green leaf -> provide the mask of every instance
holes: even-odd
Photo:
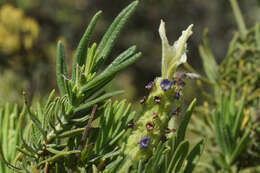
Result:
[[[44,115],[42,111],[41,105],[38,101],[37,103],[37,109],[39,120],[39,121],[43,123],[44,121]],[[42,127],[44,128],[44,124]]]
[[[229,122],[226,122],[230,125],[234,123],[233,122],[231,116],[232,118],[235,114],[235,106],[236,96],[236,92],[234,86],[233,88],[232,86],[230,99],[229,104],[230,102],[229,107],[229,113],[231,114],[230,117]]]
[[[90,163],[95,162],[97,160],[102,159],[100,158],[107,159],[111,157],[113,157],[118,155],[123,151],[119,150],[114,150],[116,151],[112,151],[103,155],[98,156],[90,160]]]
[[[65,78],[62,80],[64,80],[64,84],[65,90],[68,95],[69,100],[72,105],[73,102],[73,95],[71,87],[71,80],[69,80]]]
[[[220,107],[221,118],[222,124],[226,124],[229,125],[228,123],[230,118],[229,107],[229,102],[228,95],[224,95],[222,98],[221,102]]]
[[[223,137],[222,135],[222,131],[220,125],[221,124],[222,124],[221,120],[221,116],[219,112],[214,112],[213,115],[213,122],[215,127],[215,131],[218,143],[219,144],[222,151],[224,154],[226,151],[226,150]]]
[[[115,74],[121,70],[132,64],[138,59],[140,58],[141,54],[142,53],[137,53],[133,55],[134,50],[135,52],[135,47],[131,47],[120,55],[99,75],[92,80],[87,83],[88,84],[83,85],[81,89],[80,90],[80,94],[89,92],[89,90],[94,89],[100,85],[105,81],[107,81],[107,79],[111,80],[112,76],[113,78]]]
[[[84,94],[83,100],[85,100],[91,97],[102,89],[107,84],[112,81],[115,76],[116,75],[113,75],[109,77],[104,80],[102,80],[100,84],[94,88],[93,87],[90,91],[89,89],[87,93],[86,91]]]
[[[259,52],[260,50],[260,25],[258,22],[255,26],[255,34],[256,46]],[[260,2],[260,0],[257,1]]]
[[[123,130],[117,134],[116,132],[117,135],[114,137],[113,138],[109,143],[108,146],[111,146],[115,144],[120,138],[121,137],[125,134],[125,129]]]
[[[14,166],[7,162],[4,156],[2,145],[2,141],[0,139],[0,158],[1,162],[2,162],[9,168],[19,173],[27,173],[25,171],[19,168]]]
[[[188,153],[189,149],[189,143],[187,143],[186,148],[182,151],[181,156],[178,160],[174,167],[173,172],[174,172],[178,173],[182,171],[180,170],[184,170],[181,168],[183,168],[185,164],[184,162]]]
[[[235,150],[232,155],[230,161],[229,165],[230,163],[230,165],[235,162],[237,158],[242,151],[243,151],[247,144],[249,139],[250,131],[248,128],[247,130],[244,134],[240,141],[239,142],[236,146]]]
[[[73,61],[72,76],[72,81],[75,82],[76,78],[76,69],[77,65],[82,66],[86,61],[86,57],[88,53],[88,49],[91,37],[96,24],[102,12],[100,11],[98,12],[97,12],[90,22],[90,23],[87,28],[76,50],[75,56]]]
[[[165,146],[161,141],[157,146],[157,147],[153,149],[153,156],[149,159],[147,163],[143,164],[145,165],[145,169],[141,171],[143,171],[145,173],[157,173],[159,169],[161,173],[162,172],[161,167],[162,169],[162,162],[160,161],[164,160],[165,156],[164,152],[165,148]]]
[[[224,168],[229,169],[230,166],[228,164],[225,158],[225,155],[221,153],[219,153],[219,160],[218,164],[222,165],[220,166]]]
[[[26,103],[25,106],[29,115],[30,118],[34,124],[40,131],[44,138],[46,138],[47,135],[46,132],[42,127],[41,123],[36,115],[33,114],[30,109],[28,105]]]
[[[225,117],[226,117],[225,115],[229,116],[227,115],[229,114],[224,114],[223,112],[219,112],[218,116],[219,118],[219,131],[220,141],[217,142],[221,143],[222,141],[223,145],[222,151],[223,151],[225,155],[229,157],[231,152],[230,143],[228,136],[227,138],[228,133],[226,127],[227,129],[226,125],[227,126],[225,122]]]
[[[52,103],[55,96],[54,93],[55,95],[55,90],[53,89],[50,94],[44,108],[46,114],[47,109],[51,103]]]
[[[105,107],[104,112],[102,116],[100,116],[100,122],[99,120],[100,127],[102,127],[104,128],[101,128],[96,141],[95,149],[97,152],[100,151],[104,143],[104,138],[109,135],[107,135],[109,130],[105,129],[104,127],[107,126],[106,119],[107,117],[111,117],[112,119],[111,108],[111,100],[110,100],[106,103]]]
[[[235,143],[235,140],[232,139],[232,132],[230,128],[225,124],[222,124],[221,129],[223,130],[221,131],[225,144],[225,146],[227,153],[224,154],[226,154],[226,158],[230,159],[230,157],[233,151]]]
[[[2,129],[2,136],[3,142],[3,146],[5,150],[4,151],[4,155],[7,155],[9,151],[8,148],[9,148],[8,145],[9,141],[8,137],[9,131],[10,126],[9,128],[10,123],[9,125],[10,112],[9,107],[10,107],[9,103],[7,103],[5,104],[4,115]]]
[[[89,48],[86,62],[85,75],[87,79],[88,82],[91,78],[93,78],[92,76],[92,72],[95,64],[96,62],[96,56],[97,58],[96,50],[96,46],[97,46],[95,42],[90,49]]]
[[[120,131],[121,131],[127,127],[127,124],[130,122],[126,120],[128,119],[126,118],[131,117],[133,116],[131,112],[131,105],[129,104],[125,109],[124,104],[122,107],[123,111],[121,112],[122,111],[117,111],[116,116],[113,118],[115,119],[113,124],[114,134],[112,132],[112,137],[113,139],[115,135]],[[117,117],[119,117],[118,121],[117,118]]]
[[[17,124],[19,117],[18,109],[18,105],[15,105],[13,113],[14,111],[15,115],[15,120],[14,118],[13,123],[15,123],[13,128],[15,131],[14,138],[15,138],[14,142],[15,141],[13,145],[13,149],[12,147],[13,153],[12,158],[15,158],[15,156],[17,152],[15,148],[17,146],[20,144],[19,131],[21,127],[19,127],[19,122],[17,126]]]
[[[162,155],[164,149],[164,145],[160,142],[156,148],[154,154],[151,159],[153,160],[152,164],[153,163],[150,167],[152,168],[150,170],[155,173],[158,172],[158,168],[159,162],[162,157],[163,153]]]
[[[78,107],[74,110],[74,114],[75,113],[85,110],[89,108],[95,104],[103,101],[113,96],[118,95],[124,93],[124,91],[120,90],[122,91],[117,91],[105,94],[100,97],[97,98],[89,102]]]
[[[23,124],[25,119],[26,109],[27,111],[25,104],[23,110],[20,114],[19,119],[19,127],[22,129],[19,129],[19,135],[21,139],[23,145],[25,149],[32,153],[33,154],[37,154],[37,150],[36,152],[29,144],[27,144],[23,136],[25,128],[23,128]]]
[[[64,83],[64,75],[67,79],[68,76],[66,64],[66,60],[64,47],[61,41],[59,41],[58,44],[57,48],[57,52],[56,69],[56,75],[58,87],[61,95],[62,96],[66,94]]]
[[[59,158],[63,158],[67,157],[72,154],[76,154],[82,152],[79,150],[74,150],[70,151],[62,151],[59,153],[53,156],[48,158],[49,159],[46,159],[38,163],[38,167],[39,166],[47,162],[50,162],[51,163],[55,161],[61,159]]]
[[[203,63],[203,67],[206,74],[208,78],[211,82],[216,83],[217,75],[217,64],[214,57],[213,53],[211,51],[207,36],[208,31],[206,30],[205,29],[203,36],[203,43],[205,44],[199,46],[199,50],[200,56],[202,59]]]
[[[187,127],[194,109],[196,103],[196,99],[194,99],[191,103],[186,111],[186,112],[182,120],[179,129],[178,127],[177,138],[175,144],[175,148],[174,146],[175,150],[181,142],[182,141],[184,140],[186,132]]]
[[[24,105],[20,114],[19,113],[19,118],[17,122],[18,122],[18,126],[16,130],[15,135],[16,141],[19,141],[15,144],[19,146],[20,142],[21,144],[20,137],[19,135],[23,128],[23,120],[24,122],[23,117],[26,111],[26,109]]]
[[[138,164],[138,166],[137,173],[142,173],[143,169],[143,164],[141,159]]]
[[[235,19],[239,30],[241,36],[243,40],[246,39],[247,32],[248,32],[246,27],[245,22],[243,17],[239,6],[237,0],[231,0],[229,1],[232,8]]]
[[[132,15],[134,12],[139,2],[137,1],[135,1],[130,4],[130,5],[120,12],[120,13],[115,19],[103,37],[97,49],[98,53],[97,61],[100,61],[98,60],[103,59],[102,62],[104,62],[107,58],[117,39],[123,27]],[[99,64],[99,66],[102,65],[103,64]],[[100,67],[96,68],[96,69],[100,69],[98,68]]]
[[[83,133],[85,129],[86,128],[78,128],[76,129],[68,130],[58,135],[57,134],[57,138],[59,138],[72,137]]]
[[[196,144],[187,157],[187,166],[185,168],[184,173],[192,173],[195,167],[198,162],[201,155],[204,149],[204,140],[202,140]]]
[[[20,152],[27,156],[32,157],[36,159],[38,158],[36,157],[30,153],[25,149],[21,148],[17,146],[16,145],[16,149]],[[15,157],[14,156],[14,158],[15,158]]]
[[[116,160],[112,162],[107,165],[106,164],[105,171],[108,170],[108,173],[110,171],[111,172],[115,172],[110,170],[112,169],[116,169],[123,160],[123,157],[122,156],[118,156]]]
[[[231,53],[232,55],[237,48],[237,43],[240,41],[238,41],[240,38],[240,36],[239,32],[235,32],[233,37],[229,44],[229,47],[226,57],[228,57],[232,56]],[[229,60],[230,59],[226,58],[220,63],[223,64]]]
[[[235,117],[235,119],[232,131],[232,135],[234,139],[236,139],[238,134],[239,134],[240,126],[241,126],[244,115],[243,113],[244,103],[245,98],[243,97],[240,103],[238,111]]]
[[[179,170],[181,168],[181,164],[182,165],[187,154],[189,149],[189,142],[186,140],[185,140],[180,143],[175,151],[173,156],[168,167],[167,172],[167,173],[171,173],[175,171],[173,170]]]

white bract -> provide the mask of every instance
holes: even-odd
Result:
[[[193,25],[192,24],[184,31],[182,31],[182,34],[176,42],[175,41],[173,45],[170,45],[166,36],[165,25],[164,21],[162,19],[161,22],[159,29],[159,33],[162,41],[162,74],[161,74],[163,78],[167,78],[170,79],[178,66],[181,64],[186,62],[187,58],[186,51],[187,46],[186,43],[188,39],[191,35],[192,33],[192,29]]]

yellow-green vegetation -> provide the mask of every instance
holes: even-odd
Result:
[[[204,32],[203,45],[199,45],[199,49],[207,79],[201,79],[211,84],[213,93],[205,91],[201,81],[196,81],[206,99],[203,105],[196,108],[197,116],[193,116],[194,122],[192,128],[193,131],[208,138],[204,162],[201,164],[204,171],[215,172],[219,170],[230,172],[235,172],[239,170],[245,171],[251,167],[258,166],[260,161],[260,136],[258,135],[260,131],[259,127],[260,87],[260,26],[257,22],[252,28],[248,29],[246,27],[238,5],[236,0],[229,0],[235,15],[239,30],[235,32],[233,37],[229,44],[229,47],[226,56],[222,62],[218,65],[211,50],[207,36],[207,31]],[[231,128],[237,125],[233,117],[241,116],[241,120],[237,120],[239,127],[235,130]],[[238,138],[236,138],[231,134],[231,130],[236,131]],[[216,138],[216,134],[224,135]],[[235,147],[240,148],[234,151]],[[250,134],[250,140],[247,139]],[[243,105],[242,108],[238,105]],[[219,128],[223,130],[218,131]],[[231,147],[233,149],[227,149]]]
[[[23,11],[8,4],[6,4],[1,7],[0,12],[0,50],[5,53],[7,54],[11,54],[16,52],[23,48],[27,50],[31,49],[33,47],[33,43],[35,42],[39,35],[40,29],[38,24],[34,19],[25,16]]]

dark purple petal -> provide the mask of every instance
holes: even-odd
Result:
[[[144,136],[139,142],[138,144],[140,144],[140,148],[147,148],[148,147],[150,143],[150,139],[146,136]]]
[[[168,79],[163,79],[160,84],[161,87],[164,91],[169,90],[172,86],[172,82]]]

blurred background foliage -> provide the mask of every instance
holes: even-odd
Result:
[[[43,1],[37,0],[1,0],[0,17],[0,76],[1,80],[0,87],[0,105],[4,105],[4,101],[8,101],[21,103],[20,96],[23,89],[29,91],[31,99],[35,98],[37,101],[39,93],[43,96],[53,88],[56,88],[56,83],[54,77],[54,68],[56,53],[56,43],[59,38],[70,44],[65,45],[68,54],[72,56],[77,42],[84,31],[92,15],[100,9],[104,11],[104,15],[98,23],[94,39],[100,40],[100,36],[113,18],[122,8],[131,2],[130,0],[123,1],[121,0],[108,1],[102,0],[77,0],[73,1],[67,0],[47,0]],[[167,30],[170,40],[175,40],[182,30],[191,23],[195,25],[194,30],[194,34],[189,45],[188,61],[197,71],[202,72],[202,63],[200,59],[197,46],[201,41],[203,28],[208,28],[210,41],[218,62],[222,61],[228,46],[228,42],[232,37],[232,32],[236,29],[235,22],[229,2],[225,0],[207,1],[209,0],[143,0],[136,14],[123,32],[117,46],[111,54],[114,55],[126,48],[130,44],[136,44],[143,51],[143,58],[136,64],[128,69],[117,78],[109,88],[122,88],[126,90],[128,99],[132,101],[138,101],[145,93],[145,84],[152,80],[154,76],[158,76],[160,72],[160,66],[159,59],[161,56],[161,45],[158,33],[158,28],[161,17],[165,20],[169,26]],[[257,0],[253,1],[240,0],[239,3],[246,20],[247,25],[251,25],[256,21],[260,19],[260,12],[257,6]],[[195,97],[200,97],[201,95],[194,82],[190,81],[187,86],[185,98],[189,101]]]

